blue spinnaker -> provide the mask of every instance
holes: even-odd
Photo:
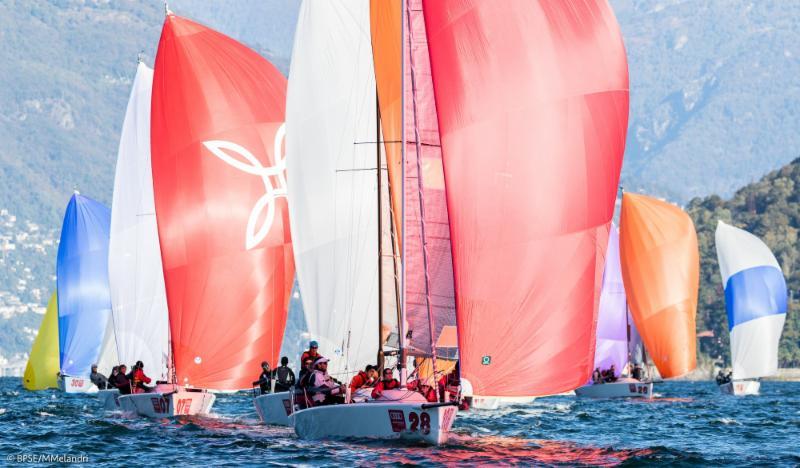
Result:
[[[60,366],[62,374],[73,376],[89,376],[92,364],[97,360],[111,313],[111,304],[108,277],[108,254],[110,223],[110,209],[89,198],[76,193],[71,198],[65,213],[58,251],[57,265],[58,320],[59,334]]]

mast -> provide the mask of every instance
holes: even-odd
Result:
[[[378,254],[377,258],[378,262],[378,322],[377,330],[378,336],[378,344],[377,365],[379,373],[383,371],[384,362],[383,339],[382,335],[383,315],[383,280],[382,276],[383,264],[382,231],[382,182],[381,144],[380,137],[381,133],[380,124],[380,110],[378,93],[376,84],[375,100],[376,106],[376,166],[377,188],[377,218]]]
[[[435,383],[436,379],[436,362],[435,329],[434,318],[431,306],[430,282],[428,263],[427,239],[425,226],[424,191],[422,188],[422,170],[420,160],[422,156],[422,150],[420,138],[417,113],[416,94],[416,78],[415,78],[413,53],[409,53],[409,61],[411,82],[412,98],[412,108],[416,156],[417,182],[418,200],[420,215],[420,229],[422,241],[422,253],[425,284],[425,298],[430,337],[432,375]],[[410,13],[407,3],[404,1],[406,14],[404,20],[408,22],[409,26],[409,45],[413,40]]]
[[[404,312],[407,311],[405,301],[406,297],[405,292],[405,264],[406,257],[405,255],[406,243],[403,237],[405,232],[405,168],[406,138],[404,122],[405,122],[405,106],[401,104],[401,129],[400,133],[401,137],[400,141],[401,147],[401,188],[400,186],[402,203],[400,208],[401,230],[399,234],[403,240],[401,247],[401,259],[403,263],[401,265],[400,288],[398,288],[398,294],[401,298],[397,305],[398,325],[398,346],[399,348],[398,365],[401,386],[404,388],[407,382],[405,341],[406,339],[404,327]],[[401,23],[400,32],[400,56],[401,66],[400,70],[401,80],[401,102],[403,102],[405,85],[405,76],[403,68],[405,50],[404,35],[405,29]],[[400,7],[400,17],[402,21],[405,2],[401,2]]]

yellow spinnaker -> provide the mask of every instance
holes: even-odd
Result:
[[[34,341],[23,379],[23,387],[29,390],[40,390],[57,387],[57,374],[59,370],[59,348],[57,294],[54,292],[49,301],[46,312]]]

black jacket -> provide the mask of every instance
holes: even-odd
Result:
[[[99,373],[100,372],[90,373],[90,380],[98,389],[102,390],[107,388],[108,384],[108,379],[104,375]]]
[[[272,374],[276,380],[275,391],[280,392],[289,391],[290,389],[296,382],[295,376],[292,370],[287,366],[280,366],[274,370]]]
[[[130,381],[126,375],[121,373],[116,376],[116,378],[112,384],[121,392],[119,393],[125,395],[131,393]]]

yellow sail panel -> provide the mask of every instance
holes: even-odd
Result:
[[[23,387],[29,390],[40,390],[57,387],[57,375],[59,371],[59,346],[57,294],[54,292],[49,301],[45,315],[33,344],[29,359],[26,366],[23,379]]]
[[[688,373],[696,367],[696,315],[699,279],[699,258],[697,238],[693,223],[689,216],[677,206],[642,195],[625,193],[623,197],[620,232],[620,252],[624,285],[635,326],[642,337],[647,350],[663,378],[677,377]]]
[[[401,50],[402,6],[400,0],[370,0],[370,18],[371,38],[381,124],[391,191],[393,219],[395,226],[395,232],[402,232],[402,179],[403,175],[402,156],[402,109],[403,105],[402,92],[402,69]],[[401,236],[397,236],[397,242],[402,245]]]

